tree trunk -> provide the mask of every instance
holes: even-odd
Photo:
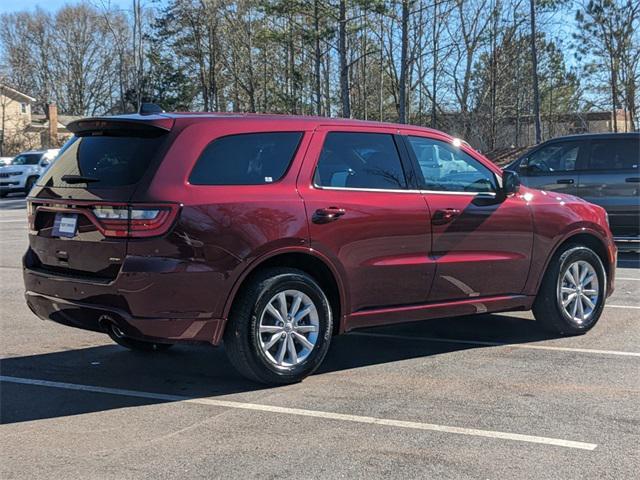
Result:
[[[541,143],[542,139],[540,111],[540,101],[538,81],[537,62],[536,29],[536,23],[535,10],[536,12],[535,0],[530,0],[530,14],[531,36],[530,40],[531,46],[532,82],[533,92],[533,106],[535,129],[535,143],[537,144]]]
[[[438,56],[438,8],[439,2],[435,0],[434,7],[432,38],[433,54],[432,88],[431,97],[432,95],[431,116],[431,122],[430,126],[433,128],[437,128],[437,77],[439,57]]]
[[[616,112],[617,104],[617,99],[618,95],[617,86],[617,71],[615,63],[615,59],[612,57],[610,60],[611,91],[612,99],[612,111],[613,131],[617,133],[618,132],[617,119],[617,110]]]
[[[340,71],[340,88],[342,108],[342,117],[347,118],[351,117],[349,82],[349,69],[347,61],[346,26],[346,0],[340,0],[339,7],[339,49]]]
[[[315,46],[314,56],[315,92],[316,114],[320,117],[322,114],[321,82],[321,76],[320,72],[321,66],[320,31],[319,20],[319,0],[314,0],[314,40]]]
[[[399,123],[407,123],[406,103],[407,99],[406,91],[408,60],[408,34],[409,12],[409,0],[402,0],[402,11],[401,28],[402,32],[401,43],[401,57],[400,64],[399,87]]]

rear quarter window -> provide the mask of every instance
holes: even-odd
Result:
[[[266,133],[250,133],[226,136],[216,139],[207,146],[198,159],[190,175],[189,182],[194,185],[257,185],[273,183],[281,179],[287,171],[296,152],[303,134],[302,132],[270,132]]]

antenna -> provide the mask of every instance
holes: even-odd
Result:
[[[141,115],[149,115],[153,114],[164,113],[165,111],[158,105],[154,103],[141,103],[140,108],[138,112]]]

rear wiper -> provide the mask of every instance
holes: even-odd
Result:
[[[66,174],[61,177],[61,180],[69,184],[84,183],[98,182],[99,180],[98,178],[80,175],[74,175]]]

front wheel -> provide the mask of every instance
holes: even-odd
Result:
[[[573,335],[585,333],[595,325],[601,316],[605,301],[606,293],[606,272],[601,260],[596,253],[587,247],[580,245],[569,245],[554,256],[543,279],[540,289],[533,306],[533,312],[536,319],[546,330],[560,334]]]
[[[332,314],[330,304],[324,292],[311,276],[302,271],[286,268],[272,268],[259,273],[244,287],[231,312],[224,336],[225,349],[232,364],[244,376],[252,380],[268,384],[286,384],[298,382],[316,370],[326,355],[330,342],[332,330]]]

